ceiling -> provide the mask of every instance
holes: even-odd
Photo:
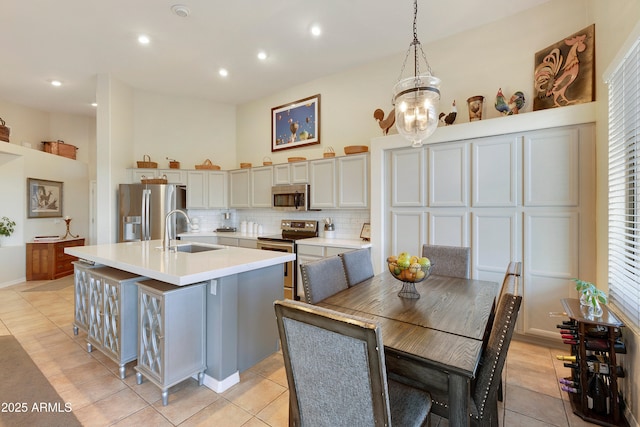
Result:
[[[0,16],[0,99],[47,111],[94,115],[96,74],[107,73],[133,87],[163,94],[196,97],[227,104],[241,104],[323,76],[406,51],[412,39],[413,2],[406,0],[188,0],[3,0]],[[423,44],[515,14],[550,0],[419,0],[417,36]],[[175,3],[185,5],[190,11],[189,17],[179,17],[170,10]],[[322,35],[316,38],[310,35],[309,29],[314,22],[322,26]],[[151,43],[143,47],[136,41],[141,32],[151,37]],[[225,79],[217,74],[220,67],[226,68],[230,73]],[[262,62],[256,56],[261,48],[269,54]],[[50,81],[56,79],[63,83],[59,88],[51,86]]]

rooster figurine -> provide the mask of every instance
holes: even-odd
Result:
[[[383,135],[387,135],[388,131],[395,123],[395,109],[392,109],[385,120],[384,111],[380,109],[376,109],[373,114],[373,117],[377,120],[379,125],[383,132]]]
[[[446,125],[450,125],[453,124],[457,116],[457,109],[455,99],[453,102],[451,111],[447,114],[443,113],[440,113],[439,118],[440,121]]]
[[[515,92],[507,102],[500,87],[496,97],[495,108],[504,115],[509,115],[518,114],[519,110],[523,108],[525,104],[525,100],[524,93],[520,91]]]

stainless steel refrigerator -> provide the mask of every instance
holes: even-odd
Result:
[[[164,222],[166,214],[172,210],[179,209],[186,211],[186,189],[185,185],[169,184],[119,184],[118,207],[119,212],[118,219],[119,224],[118,231],[118,242],[148,240],[162,239]],[[182,215],[171,215],[169,224],[172,237],[187,230],[186,221]]]

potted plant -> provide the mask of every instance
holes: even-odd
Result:
[[[7,217],[5,215],[0,221],[0,236],[5,236],[9,237],[14,231],[15,229],[16,223]]]
[[[576,289],[580,294],[580,301],[582,305],[589,307],[589,312],[598,318],[602,313],[601,304],[605,304],[608,302],[607,295],[592,283],[575,278],[573,279],[576,284]]]

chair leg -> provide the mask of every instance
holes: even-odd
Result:
[[[503,382],[501,378],[498,388],[497,393],[497,400],[501,402],[503,402]]]

